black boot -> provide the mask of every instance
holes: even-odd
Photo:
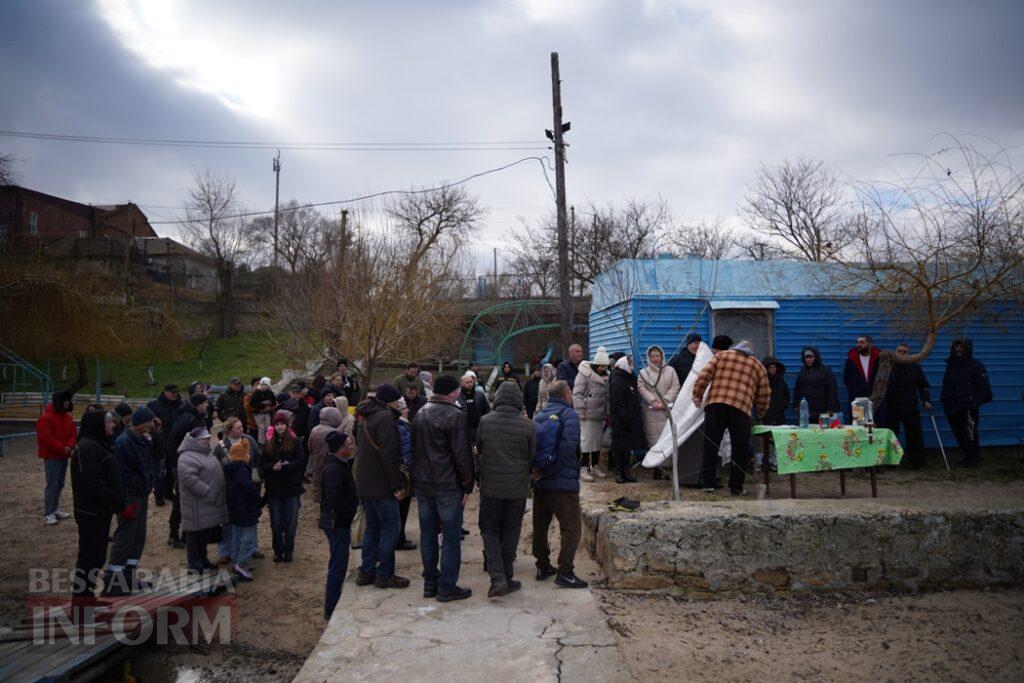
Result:
[[[168,541],[168,546],[175,547],[173,548],[181,549],[185,547],[185,542],[180,536],[178,530],[171,528]]]

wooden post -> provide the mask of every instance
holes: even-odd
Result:
[[[796,479],[795,474],[789,474],[790,482],[790,486],[791,498],[796,499]]]
[[[552,138],[554,145],[556,190],[557,239],[560,307],[561,311],[561,329],[562,353],[567,356],[569,347],[572,343],[573,315],[574,309],[570,285],[565,183],[565,163],[561,98],[560,87],[559,58],[557,52],[551,52],[551,63],[553,121]]]
[[[845,497],[846,493],[846,486],[845,471],[841,468],[839,471],[841,495]]]
[[[872,498],[877,498],[877,491],[876,468],[874,467],[869,467],[870,480],[871,486]]]

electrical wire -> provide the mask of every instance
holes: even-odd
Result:
[[[304,204],[279,208],[278,213],[297,210],[301,209],[352,203],[389,195],[416,195],[429,193],[462,185],[478,178],[503,171],[529,161],[537,161],[546,173],[545,162],[551,163],[546,157],[538,156],[527,156],[505,165],[476,173],[456,181],[441,184],[418,190],[388,190],[346,199]],[[274,209],[265,211],[254,211],[216,217],[217,220],[223,220],[275,214]],[[207,222],[207,218],[186,219],[176,220],[150,221],[150,225],[195,223]]]

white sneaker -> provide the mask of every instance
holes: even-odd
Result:
[[[592,468],[592,473],[596,478],[604,479],[608,477],[608,474],[598,465],[594,465]]]
[[[580,477],[582,481],[589,482],[594,482],[595,480],[590,467],[582,468]]]
[[[73,515],[62,510],[57,509],[54,514],[58,520],[67,519]]]
[[[43,517],[44,523],[47,525],[54,525],[58,524],[58,519],[56,515],[51,513]]]

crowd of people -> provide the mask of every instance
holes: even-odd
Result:
[[[638,373],[629,354],[598,348],[588,361],[580,345],[571,345],[564,360],[540,366],[522,383],[508,362],[494,375],[489,398],[473,365],[462,376],[430,374],[411,362],[401,375],[365,394],[343,357],[332,374],[275,393],[269,377],[253,377],[247,390],[238,376],[212,401],[208,384],[192,382],[185,398],[172,383],[147,405],[89,406],[76,429],[71,395],[57,391],[37,424],[39,456],[45,461],[44,522],[50,526],[72,516],[58,507],[69,461],[78,541],[73,600],[92,600],[102,578],[103,596],[121,596],[149,588],[137,570],[146,545],[150,495],[156,507],[170,505],[167,545],[184,550],[188,570],[203,573],[230,564],[241,582],[254,580],[253,560],[262,558],[256,529],[268,509],[274,562],[292,563],[299,529],[299,511],[308,487],[320,509],[318,524],[330,546],[323,615],[329,619],[340,597],[352,549],[362,550],[354,583],[384,589],[407,589],[411,580],[396,574],[395,551],[420,550],[424,596],[444,602],[469,598],[472,590],[459,585],[465,507],[468,497],[479,487],[479,526],[492,598],[520,590],[513,567],[528,499],[532,496],[533,552],[537,581],[553,577],[560,588],[583,588],[588,584],[575,575],[574,559],[581,536],[580,481],[591,482],[614,471],[618,484],[634,482],[632,463],[660,438],[703,341],[691,332],[669,360],[661,346],[651,346]],[[772,355],[758,361],[752,343],[718,335],[711,344],[712,357],[697,374],[689,400],[704,411],[704,450],[698,482],[707,493],[718,490],[719,445],[727,431],[733,445],[728,481],[731,494],[742,496],[749,463],[751,423],[786,424],[787,408],[807,404],[811,419],[839,409],[837,379],[813,346],[803,349],[801,369],[790,391],[784,364]],[[993,398],[984,365],[974,357],[970,339],[953,342],[940,397],[968,468],[977,466],[979,408]],[[917,363],[896,363],[889,375],[886,401],[875,416],[879,423],[906,432],[908,461],[916,467],[925,464],[919,407],[931,410],[928,382]],[[863,335],[847,357],[842,378],[849,396],[870,396],[877,378],[881,352]],[[420,531],[418,544],[407,538],[404,527],[415,498]],[[551,562],[548,531],[556,520],[561,544],[555,564]],[[210,560],[207,547],[216,544],[217,562]],[[909,354],[906,343],[896,353]]]

